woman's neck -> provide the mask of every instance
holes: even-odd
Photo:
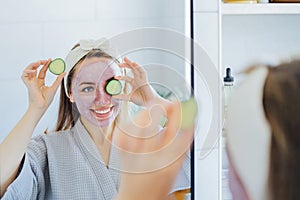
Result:
[[[81,121],[84,126],[95,144],[98,150],[98,151],[106,165],[107,166],[109,161],[110,151],[111,146],[112,130],[112,126],[103,127],[99,127],[95,126],[87,121],[86,119],[82,118],[81,117]]]

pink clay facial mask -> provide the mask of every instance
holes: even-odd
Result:
[[[116,99],[113,99],[111,95],[107,94],[105,91],[105,86],[107,81],[113,77],[122,74],[117,64],[111,61],[101,61],[94,63],[90,64],[80,67],[79,71],[75,75],[73,80],[72,89],[72,94],[75,102],[77,106],[78,110],[82,117],[86,119],[94,125],[98,127],[104,127],[108,125],[115,120],[120,111],[121,101]]]

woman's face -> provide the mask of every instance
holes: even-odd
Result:
[[[104,58],[92,57],[85,60],[78,64],[76,71],[72,80],[72,92],[70,96],[70,100],[76,103],[77,107],[82,118],[84,118],[89,122],[98,127],[103,127],[107,126],[114,121],[120,111],[121,101],[116,99],[113,99],[111,95],[107,94],[105,91],[105,85],[108,80],[117,75],[121,75],[121,72],[117,64],[110,59]]]

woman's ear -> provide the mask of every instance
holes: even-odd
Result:
[[[72,94],[73,93],[69,93],[69,99],[71,103],[74,103],[75,101],[74,102],[74,98]]]

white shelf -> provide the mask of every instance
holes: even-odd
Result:
[[[271,3],[243,4],[223,3],[222,4],[221,11],[222,15],[250,15],[269,14],[300,14],[300,3]]]

